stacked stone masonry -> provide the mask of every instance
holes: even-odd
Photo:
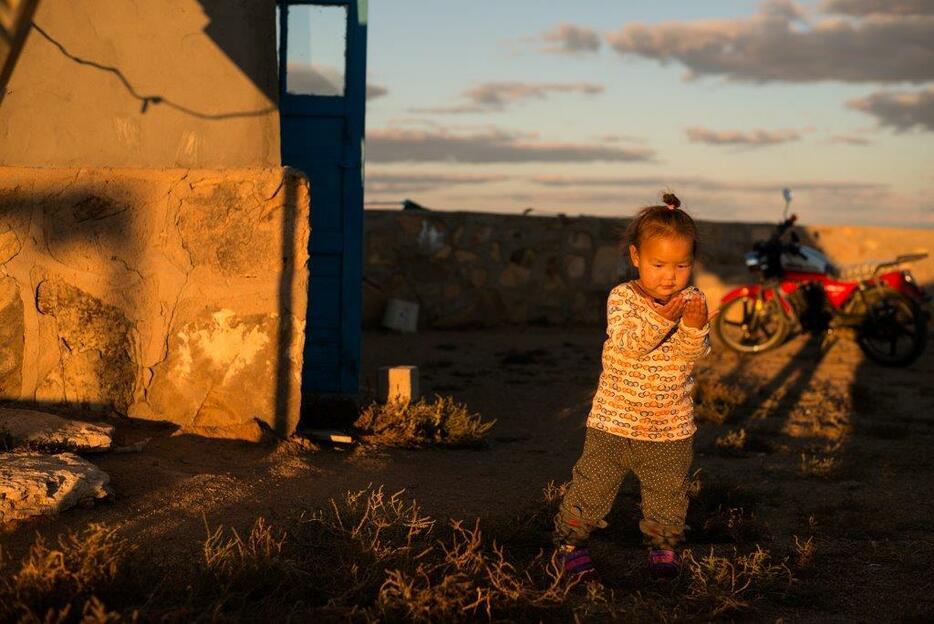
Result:
[[[0,168],[0,400],[31,405],[71,405],[178,423],[184,430],[208,435],[253,438],[259,436],[259,419],[283,434],[292,431],[297,423],[308,273],[309,199],[307,179],[289,169],[198,170]]]
[[[364,325],[378,326],[389,297],[419,303],[419,327],[442,328],[534,323],[599,325],[604,322],[606,295],[615,284],[634,275],[619,242],[628,220],[590,217],[547,217],[455,212],[368,211],[365,222]],[[838,265],[861,263],[873,259],[891,259],[901,254],[919,251],[934,251],[934,230],[833,226],[806,226],[798,229],[805,243],[821,247]],[[714,304],[731,286],[755,279],[744,270],[743,254],[751,249],[755,240],[767,238],[772,231],[772,225],[700,222],[701,243],[696,283]],[[916,277],[925,285],[934,283],[934,257],[911,266]]]

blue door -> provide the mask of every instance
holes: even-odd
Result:
[[[363,142],[364,138],[367,0],[323,0],[307,1],[278,0],[281,143],[282,164],[302,170],[310,180],[311,204],[310,275],[302,383],[303,396],[313,393],[355,394],[358,390],[361,334],[360,326],[362,274],[363,198]]]

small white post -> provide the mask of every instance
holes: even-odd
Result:
[[[380,400],[385,403],[392,401],[410,403],[419,400],[419,375],[417,366],[403,365],[404,366],[380,367],[378,391]]]

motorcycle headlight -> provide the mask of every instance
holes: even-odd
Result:
[[[754,252],[749,252],[745,254],[745,263],[747,267],[750,271],[754,271],[758,270],[761,266],[761,261],[758,253]]]

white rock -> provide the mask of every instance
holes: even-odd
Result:
[[[108,485],[110,476],[91,463],[71,453],[63,453],[55,455],[46,455],[36,452],[0,453],[0,523],[45,514],[55,514],[79,504],[83,504],[110,497],[112,493]]]
[[[4,433],[13,438],[14,444],[32,445],[81,452],[98,452],[110,450],[113,445],[112,437],[114,429],[113,425],[69,420],[52,414],[30,410],[20,409],[0,408],[0,433]]]

